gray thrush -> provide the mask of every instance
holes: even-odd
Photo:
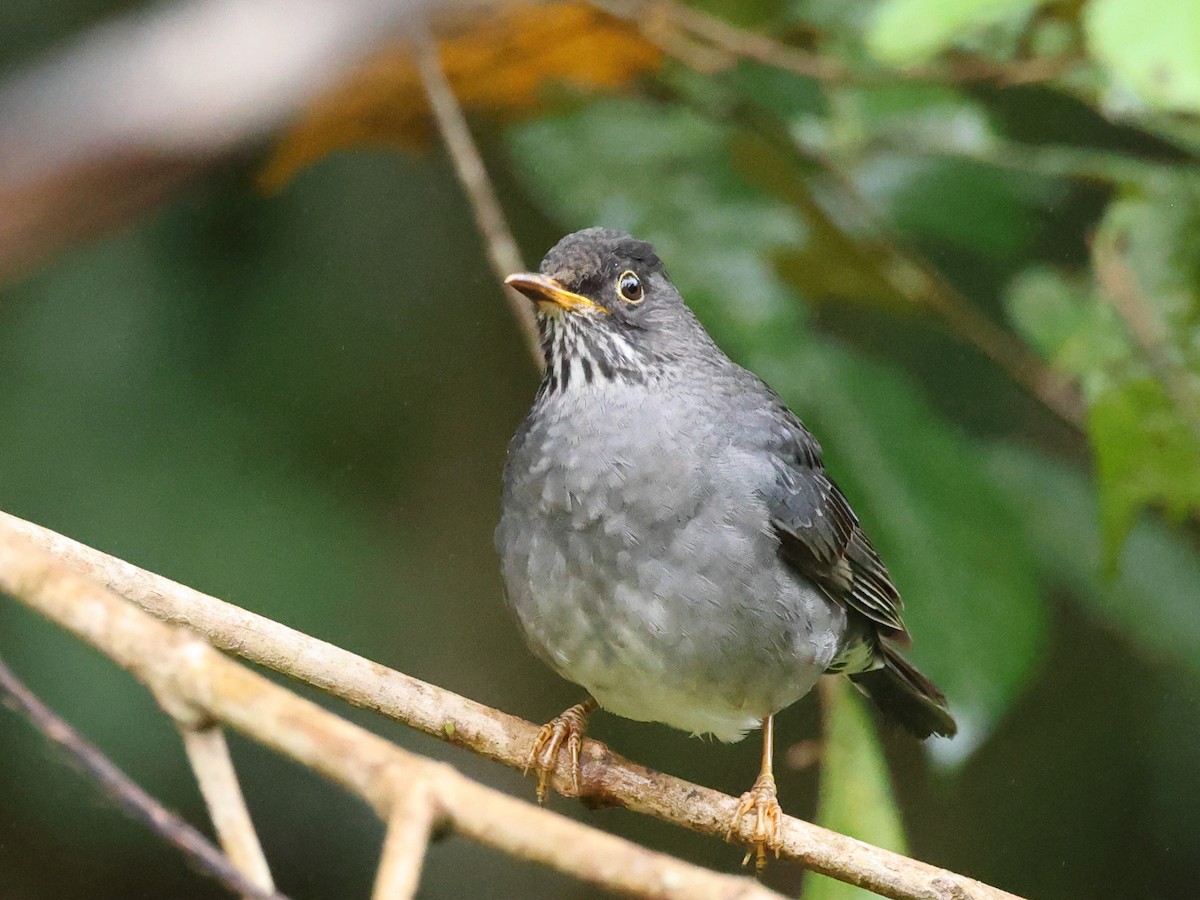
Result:
[[[561,747],[568,749],[577,793],[582,732],[593,708],[731,742],[762,726],[764,739],[761,773],[730,823],[730,836],[744,815],[755,814],[754,841],[760,867],[768,849],[779,852],[781,815],[772,770],[773,716],[799,699],[826,673],[845,673],[888,715],[920,737],[956,733],[941,691],[898,653],[911,640],[901,618],[902,599],[843,493],[825,471],[819,442],[764,382],[723,354],[685,303],[650,245],[621,232],[593,227],[567,236],[547,253],[537,274],[513,274],[506,282],[535,302],[546,371],[531,409],[511,441],[503,476],[502,515],[495,535],[509,602],[535,654],[591,696],[543,728],[529,754],[542,799]]]

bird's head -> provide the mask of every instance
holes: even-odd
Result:
[[[710,345],[711,341],[680,296],[651,245],[622,232],[604,228],[590,228],[566,236],[545,255],[538,272],[509,275],[505,282],[535,302],[549,380],[567,382],[577,373],[588,383],[598,378],[644,378],[657,368]]]

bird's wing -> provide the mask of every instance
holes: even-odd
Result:
[[[784,560],[836,602],[863,615],[881,628],[884,637],[908,645],[909,638],[901,617],[903,602],[882,560],[863,531],[845,496],[823,469],[820,445],[799,420],[781,405],[790,426],[776,448],[776,480],[766,493],[772,526],[780,540],[780,552]]]

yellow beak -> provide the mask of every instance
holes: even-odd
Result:
[[[505,283],[537,303],[544,312],[555,313],[560,311],[592,313],[609,313],[606,308],[581,295],[568,290],[555,280],[544,275],[533,273],[520,273],[507,276]]]

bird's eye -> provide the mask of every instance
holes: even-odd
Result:
[[[621,296],[627,301],[631,303],[640,303],[644,298],[644,291],[640,278],[633,272],[628,270],[622,273],[618,281],[618,290]]]

